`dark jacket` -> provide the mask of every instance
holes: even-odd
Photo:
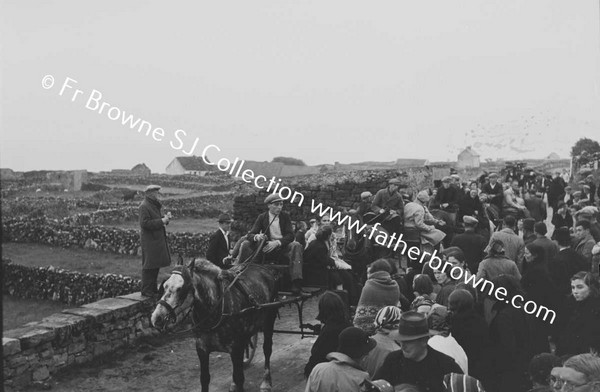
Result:
[[[459,217],[461,218],[466,215],[473,216],[479,219],[483,211],[483,206],[477,195],[474,199],[468,194],[460,199],[459,204]],[[474,212],[477,211],[477,214]]]
[[[303,254],[303,277],[307,285],[324,286],[328,286],[328,267],[335,267],[335,262],[329,255],[329,251],[324,241],[315,239],[309,243]]]
[[[445,389],[443,385],[443,379],[446,374],[451,373],[463,374],[461,369],[454,359],[429,347],[428,352],[426,357],[420,362],[416,362],[405,358],[401,349],[388,354],[382,365],[373,376],[373,380],[384,379],[394,386],[404,383],[408,383],[420,387],[423,392],[443,392]]]
[[[467,355],[469,362],[469,374],[482,382],[486,388],[491,374],[491,358],[490,354],[491,342],[489,338],[489,331],[488,326],[482,316],[472,309],[464,312],[454,314],[450,320],[451,333],[458,343],[464,350]]]
[[[458,234],[452,239],[451,246],[457,246],[462,250],[465,256],[465,260],[471,272],[476,274],[478,269],[479,264],[485,256],[484,250],[487,245],[486,239],[481,235],[474,232],[467,231],[462,234]]]
[[[295,236],[293,230],[291,219],[287,213],[281,212],[279,215],[279,222],[281,233],[283,237],[281,240],[281,249],[285,249],[287,245],[294,241]],[[267,211],[258,216],[247,236],[247,240],[254,242],[254,235],[262,233],[267,235],[270,239],[270,232],[269,227],[270,221],[269,212]]]
[[[571,277],[576,273],[583,270],[589,270],[589,265],[583,257],[570,248],[566,248],[559,251],[557,255],[549,261],[548,269],[552,280],[557,290],[560,299],[568,296],[571,292]]]
[[[321,330],[318,337],[312,347],[311,351],[311,355],[304,369],[305,376],[308,377],[315,366],[320,363],[327,362],[326,356],[331,352],[337,351],[339,334],[346,328],[353,325],[348,321],[341,321],[337,320],[325,323],[324,327]]]
[[[553,214],[552,221],[551,223],[556,227],[554,228],[565,227],[569,228],[573,227],[573,219],[569,211],[566,211],[566,214],[564,218],[559,213],[555,211]]]
[[[498,182],[494,188],[492,189],[491,185],[488,181],[488,183],[484,184],[482,188],[482,192],[490,196],[490,203],[496,205],[501,212],[503,200],[503,185]]]
[[[536,196],[533,196],[526,200],[525,201],[525,207],[529,210],[531,217],[537,222],[544,221],[547,216],[547,207],[545,202],[540,198]]]
[[[526,374],[531,356],[530,354],[529,343],[530,336],[524,311],[521,309],[517,309],[510,305],[500,301],[493,306],[499,311],[490,323],[490,339],[492,343],[491,358],[492,356],[492,372],[494,380],[494,384],[498,386],[497,392],[513,392],[525,389],[528,380]]]
[[[532,241],[532,244],[535,244],[540,246],[544,249],[546,258],[546,260],[552,260],[558,253],[559,249],[557,244],[548,238],[546,237],[539,237]]]
[[[556,208],[557,204],[565,194],[564,189],[566,185],[562,177],[559,176],[553,179],[552,179],[549,185],[548,190],[548,203],[551,208]]]
[[[443,211],[452,212],[458,212],[459,192],[455,187],[451,186],[447,189],[442,186],[438,188],[435,200],[440,206]],[[450,204],[446,208],[442,208],[440,205],[446,203]]]
[[[559,337],[557,344],[557,355],[563,355],[568,354],[573,355],[590,352],[590,348],[600,352],[600,298],[596,297],[589,297],[585,300],[577,302],[573,297],[569,297],[563,310],[559,315],[559,326],[560,330]]]
[[[525,292],[525,296],[527,300],[532,301],[539,305],[544,306],[554,311],[558,311],[558,296],[557,290],[551,278],[547,268],[542,262],[538,263],[527,263],[521,282],[522,287]],[[551,334],[551,325],[548,320],[543,320],[543,318],[537,318],[532,316],[528,318],[531,336],[530,341],[531,352],[533,355],[544,352],[550,352],[548,338]]]
[[[214,232],[211,236],[209,242],[208,248],[206,254],[206,259],[213,263],[221,268],[225,268],[221,260],[229,255],[229,247],[223,232],[219,229]]]
[[[171,261],[167,240],[166,231],[162,219],[160,201],[146,198],[139,207],[139,217],[142,257],[142,269],[154,269],[169,266]]]

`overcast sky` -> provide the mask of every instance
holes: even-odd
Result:
[[[540,158],[554,152],[565,158],[576,139],[586,136],[600,141],[600,13],[598,0],[536,0],[324,1],[258,0],[166,2],[162,1],[3,1],[1,11],[0,166],[20,170],[51,169],[86,169],[94,171],[131,167],[143,161],[155,172],[162,172],[174,157],[182,154],[174,132],[184,130],[183,151],[189,151],[197,137],[196,156],[210,143],[222,149],[208,158],[270,160],[275,156],[293,156],[310,164],[424,158],[434,161],[455,160],[458,152],[469,144],[485,158]],[[159,141],[108,117],[126,115],[165,130],[155,134]],[[101,93],[104,110],[101,114],[94,100],[85,108],[94,88]],[[55,82],[50,89],[41,88],[44,75],[53,75]],[[75,80],[62,94],[58,95],[67,76]],[[76,88],[82,91],[72,101]]]

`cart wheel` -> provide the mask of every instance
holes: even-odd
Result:
[[[247,368],[251,363],[255,354],[257,345],[258,333],[251,337],[249,342],[247,346],[244,351],[243,364],[244,368]]]

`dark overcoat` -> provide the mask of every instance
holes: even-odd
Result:
[[[223,259],[229,255],[229,249],[227,240],[224,235],[222,231],[218,228],[211,236],[209,241],[209,245],[206,254],[206,259],[213,263],[221,268],[224,268]]]
[[[167,240],[165,227],[162,220],[161,209],[161,205],[159,201],[146,198],[139,207],[139,216],[142,256],[142,269],[152,269],[170,266],[171,260]]]

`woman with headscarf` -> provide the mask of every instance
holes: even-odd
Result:
[[[407,203],[404,209],[404,227],[408,230],[417,230],[420,235],[422,244],[428,243],[435,247],[443,240],[446,235],[443,231],[438,229],[433,225],[444,225],[445,222],[437,219],[432,216],[427,207],[430,198],[427,190],[423,190],[417,194],[416,200],[413,202]]]
[[[364,286],[359,299],[354,319],[354,326],[358,327],[369,334],[375,333],[375,327],[373,323],[379,310],[386,306],[397,306],[399,301],[400,291],[397,282],[391,278],[391,268],[386,259],[379,259],[371,264],[368,271],[368,278]]]
[[[438,306],[433,308],[427,317],[430,334],[432,335],[428,341],[428,345],[434,349],[453,358],[460,367],[464,374],[468,374],[469,366],[468,356],[464,350],[452,335],[450,329],[450,325],[448,321],[448,309],[444,306]]]
[[[424,314],[428,314],[432,307],[435,303],[435,296],[433,293],[433,283],[431,279],[428,275],[424,274],[419,274],[414,277],[413,284],[413,289],[415,298],[411,304],[410,309]]]
[[[557,355],[571,354],[572,355],[588,352],[592,349],[600,352],[600,284],[597,279],[592,273],[582,271],[575,274],[571,279],[572,294],[569,298],[565,306],[564,311],[559,313],[559,338],[557,344]]]
[[[366,356],[362,359],[361,364],[362,368],[368,372],[372,378],[382,364],[385,358],[389,353],[400,349],[400,347],[390,335],[390,332],[397,330],[402,311],[396,306],[386,306],[379,311],[375,318],[374,324],[376,332],[372,337],[377,343],[377,346]]]
[[[525,264],[524,273],[521,282],[522,287],[526,294],[526,299],[549,309],[556,309],[558,303],[557,290],[551,278],[549,273],[545,250],[542,246],[534,242],[526,245],[524,254]],[[532,355],[545,352],[550,352],[548,337],[551,333],[551,324],[541,318],[530,316],[528,322],[530,326]]]
[[[339,333],[346,328],[351,326],[349,318],[347,306],[337,294],[328,290],[320,298],[318,304],[318,316],[315,318],[323,324],[318,337],[313,345],[310,358],[304,369],[305,376],[308,377],[315,366],[319,363],[326,362],[326,355],[337,350]]]

